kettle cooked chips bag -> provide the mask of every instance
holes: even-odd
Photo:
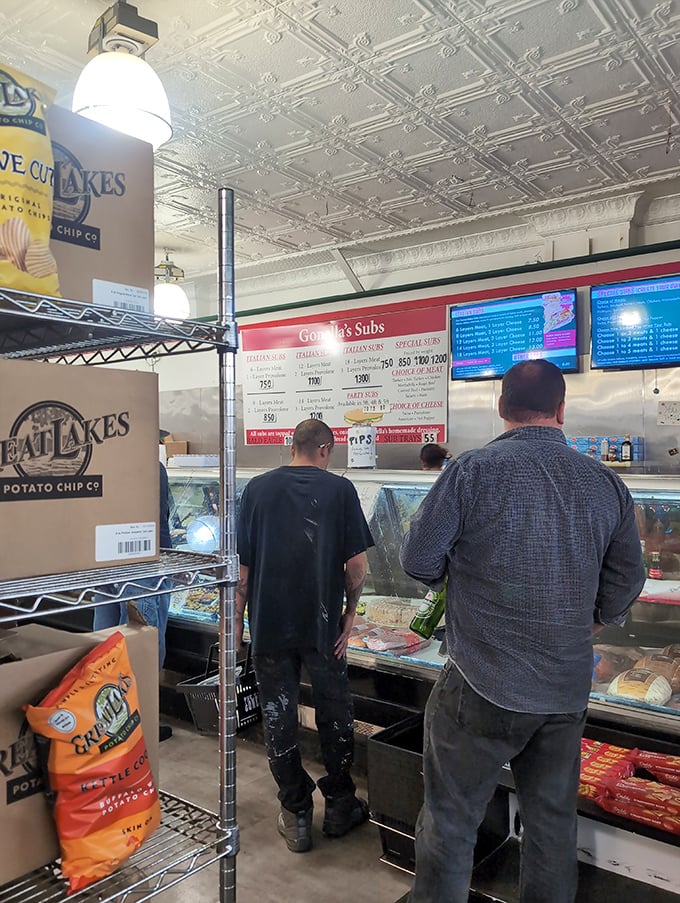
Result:
[[[54,169],[53,151],[45,121],[45,113],[53,98],[53,92],[41,83],[9,67],[0,65],[0,287],[53,296],[59,294],[57,265],[49,246],[52,217]]]
[[[136,679],[131,669],[125,639],[121,632],[116,632],[84,657],[45,698],[40,705],[27,707],[27,718],[35,735],[42,762],[46,769],[46,791],[53,808],[62,857],[62,870],[72,893],[111,873],[129,857],[160,824],[160,808],[141,727]]]

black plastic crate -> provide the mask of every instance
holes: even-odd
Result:
[[[390,864],[413,874],[415,867],[415,851],[414,847],[415,825],[424,797],[422,768],[423,714],[416,714],[370,737],[368,743],[368,782],[369,804],[372,820],[378,825],[383,853],[382,860]],[[480,863],[503,843],[510,834],[508,792],[507,788],[499,787],[492,798],[479,831],[474,857],[475,864]]]
[[[414,837],[415,823],[423,801],[422,757],[423,735],[423,713],[418,713],[372,735],[367,744],[368,778],[368,795],[371,814],[376,822]]]

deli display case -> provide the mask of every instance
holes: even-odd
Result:
[[[411,518],[439,474],[413,471],[354,470],[343,473],[355,486],[376,545],[368,551],[369,569],[348,651],[358,719],[377,724],[391,723],[393,715],[389,710],[422,711],[430,689],[446,659],[439,629],[428,642],[407,630],[426,593],[426,588],[406,575],[400,567],[398,554],[401,541]],[[666,734],[680,734],[680,480],[671,476],[623,476],[632,493],[648,577],[622,628],[605,628],[594,640],[593,682],[590,706],[592,718],[620,726],[629,725]],[[174,547],[207,552],[218,539],[217,470],[209,468],[168,468],[172,498],[171,525]],[[173,660],[170,666],[186,673],[198,673],[217,632],[218,606],[214,590],[197,588],[173,593],[168,634],[168,657]],[[237,472],[237,506],[245,485],[259,471],[242,469]]]

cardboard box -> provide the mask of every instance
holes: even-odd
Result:
[[[183,441],[173,440],[171,441],[166,441],[162,444],[165,447],[167,460],[176,455],[184,455],[188,454],[188,441]]]
[[[47,121],[54,154],[54,201],[50,247],[57,262],[61,294],[63,298],[152,313],[154,277],[154,184],[153,153],[151,145],[87,119],[59,106],[53,106],[48,110]]]
[[[57,837],[52,817],[44,797],[42,777],[38,765],[32,734],[24,716],[23,705],[38,703],[83,656],[118,628],[125,635],[133,671],[137,680],[143,731],[155,780],[158,787],[158,642],[156,628],[127,626],[93,633],[76,634],[36,624],[8,631],[1,643],[3,652],[11,651],[22,660],[0,665],[0,835],[0,885],[8,882],[55,859],[59,854]]]
[[[138,561],[149,561],[158,558],[159,485],[157,376],[153,373],[0,359],[0,534],[2,541],[0,580],[74,571]]]

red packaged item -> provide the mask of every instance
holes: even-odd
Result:
[[[601,808],[609,812],[659,829],[673,834],[680,835],[680,817],[672,815],[665,814],[664,811],[640,802],[623,801],[604,795],[596,801]]]
[[[656,808],[668,815],[675,816],[680,816],[680,791],[657,782],[637,777],[629,777],[617,781],[605,789],[605,793],[621,802],[630,802],[639,803]]]
[[[581,796],[596,799],[608,784],[623,778],[632,776],[635,767],[631,757],[633,750],[583,738],[581,745],[581,764],[579,790]]]
[[[644,769],[652,774],[662,783],[673,786],[680,786],[680,756],[676,756],[637,749],[634,752],[634,760],[636,767]]]
[[[27,706],[27,718],[35,735],[42,763],[46,768],[46,791],[53,808],[62,857],[62,872],[69,882],[70,894],[110,874],[126,860],[160,824],[160,808],[142,731],[136,680],[131,668],[124,636],[116,631],[78,662],[55,689],[48,694],[39,706]]]

